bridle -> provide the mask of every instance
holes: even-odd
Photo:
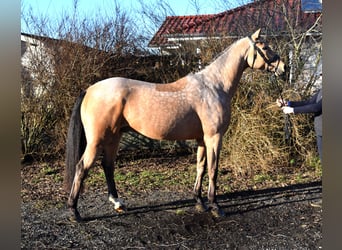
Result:
[[[249,35],[248,37],[249,39],[251,44],[253,47],[254,51],[252,67],[251,66],[252,70],[254,68],[254,64],[257,56],[257,52],[261,56],[267,65],[267,71],[271,71],[269,69],[269,65],[274,62],[277,61],[277,64],[275,68],[275,72],[276,72],[279,66],[280,60],[280,56],[276,54],[271,58],[267,58],[265,54],[256,44],[262,42],[257,41],[253,41],[253,40]],[[279,92],[281,98],[283,99],[282,94],[282,90],[281,90],[277,81],[273,76],[272,81],[275,85],[276,85]]]
[[[292,127],[292,123],[289,114],[283,114],[284,118],[284,137],[285,141],[289,146],[291,142]],[[285,100],[283,97],[282,93],[283,91],[279,84],[276,76],[272,75],[271,74],[270,79],[271,83],[277,88],[278,94],[281,99],[281,100]]]
[[[280,58],[279,55],[275,54],[272,58],[267,58],[265,54],[258,46],[255,45],[259,42],[254,42],[250,36],[248,36],[248,37],[250,41],[253,46],[254,51],[252,67],[251,67],[253,70],[254,66],[254,65],[257,55],[258,52],[260,56],[261,56],[267,65],[267,71],[271,71],[269,69],[269,65],[274,62],[277,61],[278,61],[276,66],[275,69],[275,73],[277,70],[280,62]]]

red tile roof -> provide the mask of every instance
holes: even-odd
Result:
[[[321,14],[321,12],[313,13],[306,13],[301,10],[301,0],[259,0],[239,7],[216,14],[204,15],[180,16],[167,16],[164,22],[149,43],[149,47],[168,46],[175,44],[167,38],[206,36],[243,36],[254,31],[260,27],[265,27],[264,33],[280,34],[286,31],[286,23],[285,16],[290,20],[292,28],[303,30],[308,29],[317,19]]]

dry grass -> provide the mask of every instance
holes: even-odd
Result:
[[[315,135],[313,129],[312,117],[309,115],[291,115],[287,118],[291,121],[290,132],[290,140],[285,140],[285,116],[275,104],[275,100],[279,95],[277,88],[265,79],[260,78],[255,81],[242,83],[239,87],[232,105],[232,117],[230,126],[224,138],[221,162],[223,166],[232,170],[234,176],[238,176],[255,175],[259,174],[266,175],[270,173],[276,174],[285,167],[294,168],[305,168],[317,159]],[[293,95],[294,91],[287,90],[284,94],[284,98],[299,99],[299,96],[295,97]]]

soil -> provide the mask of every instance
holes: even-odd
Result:
[[[81,196],[79,202],[79,210],[84,219],[82,223],[69,222],[65,205],[67,194],[63,191],[59,168],[49,168],[40,164],[22,166],[22,195],[21,213],[22,217],[21,244],[21,249],[60,249],[64,248],[84,249],[207,249],[322,249],[322,184],[320,180],[313,180],[303,183],[291,184],[278,187],[268,187],[245,190],[236,190],[218,196],[219,205],[226,212],[226,217],[214,218],[210,212],[197,213],[194,208],[195,203],[191,196],[191,187],[159,188],[141,188],[137,190],[120,194],[127,206],[127,211],[121,215],[115,212],[113,206],[107,199],[105,182],[100,182],[88,188]],[[191,155],[174,158],[172,162],[181,168],[183,162],[188,163],[195,156]],[[170,162],[166,162],[165,166],[157,158],[158,164],[167,169]],[[154,161],[149,159],[149,165]]]

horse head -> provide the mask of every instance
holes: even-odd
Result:
[[[280,58],[280,56],[271,49],[266,42],[260,40],[260,33],[261,29],[258,29],[255,33],[248,37],[250,44],[250,48],[247,54],[247,60],[248,66],[252,68],[263,69],[273,72],[276,76],[280,76],[284,74],[286,70],[286,66],[284,62]]]

